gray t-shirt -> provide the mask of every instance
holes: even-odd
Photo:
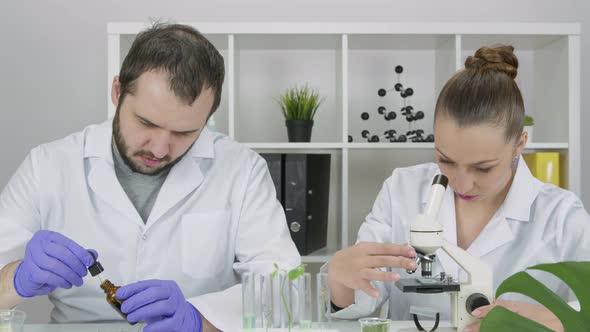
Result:
[[[141,217],[144,223],[146,223],[153,207],[159,192],[168,174],[170,169],[168,169],[156,175],[146,175],[135,172],[129,168],[122,158],[114,142],[112,148],[115,172],[118,179],[122,187]]]

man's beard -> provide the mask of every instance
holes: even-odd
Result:
[[[187,153],[190,148],[180,157],[170,162],[171,158],[167,155],[163,158],[158,160],[166,163],[164,166],[150,171],[145,171],[130,158],[129,153],[129,148],[125,141],[120,129],[120,120],[119,118],[120,110],[118,106],[113,121],[113,140],[124,163],[134,172],[146,175],[154,176],[168,170],[176,164]],[[143,150],[139,150],[132,155],[137,156],[144,156],[148,158],[157,159],[151,152]]]

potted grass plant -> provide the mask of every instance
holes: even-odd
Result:
[[[289,142],[310,142],[312,130],[314,122],[313,119],[319,107],[325,99],[320,97],[318,92],[306,85],[302,87],[296,86],[288,89],[276,99],[282,110],[286,123],[288,138]]]
[[[529,115],[525,115],[524,122],[524,132],[525,130],[528,134],[528,141],[531,142],[533,141],[533,132],[534,118]]]

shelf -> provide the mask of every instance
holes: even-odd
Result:
[[[337,34],[345,33],[350,34],[476,34],[523,35],[579,35],[581,30],[580,25],[576,23],[512,22],[399,22],[380,21],[376,22],[183,22],[199,29],[202,33],[211,34]],[[150,25],[143,22],[108,22],[107,29],[108,34],[136,34]]]
[[[535,141],[525,146],[525,153],[544,151],[559,152],[563,162],[563,180],[574,193],[580,194],[580,24],[492,22],[298,22],[192,22],[214,45],[223,55],[226,67],[226,79],[223,86],[221,105],[215,116],[217,130],[259,153],[328,153],[332,156],[327,246],[332,250],[323,249],[301,258],[304,263],[319,265],[328,261],[338,248],[344,248],[355,242],[358,229],[370,210],[384,181],[394,169],[434,161],[434,143],[392,143],[383,139],[385,131],[393,129],[400,134],[410,130],[424,129],[424,137],[432,133],[434,111],[438,94],[447,81],[480,46],[498,43],[513,44],[519,60],[517,82],[523,94],[526,112],[535,118]],[[284,118],[275,98],[290,87],[307,83],[326,98],[316,116],[311,143],[289,143]],[[108,23],[108,90],[136,34],[149,25],[139,22]],[[409,124],[399,112],[409,105],[424,113],[424,119]],[[394,89],[397,82],[415,91],[409,98],[404,98]],[[381,142],[371,143],[361,136],[364,130],[380,137]],[[397,114],[396,118],[387,122],[380,107]],[[399,76],[394,69],[398,64],[404,67]],[[109,114],[114,114],[115,108],[110,105]],[[377,92],[384,88],[387,94]],[[106,95],[109,106],[110,94]]]
[[[324,248],[301,257],[302,263],[324,263],[328,262],[336,251],[336,250]]]
[[[535,143],[530,143],[525,146],[525,150],[532,149],[568,149],[569,147],[568,143],[539,143],[533,142]]]
[[[434,143],[347,143],[345,147],[352,149],[434,149]]]
[[[437,49],[440,45],[444,44],[446,40],[454,39],[454,34],[389,34],[354,34],[349,37],[349,48],[351,51],[364,50],[391,50],[389,51],[398,50],[404,51],[411,50],[432,50]]]
[[[490,34],[480,35],[475,34],[471,35],[463,35],[463,48],[466,50],[475,50],[484,45],[493,45],[497,43],[518,46],[517,50],[534,50],[542,48],[564,37],[563,36],[549,35],[498,35]]]
[[[278,149],[292,149],[311,150],[315,149],[319,150],[332,149],[340,149],[344,148],[355,149],[434,149],[434,143],[243,143],[249,148],[257,150]],[[557,143],[536,143],[528,143],[524,150],[533,150],[542,149],[551,150],[568,149],[568,143],[559,142]]]
[[[434,143],[346,143],[345,147],[352,149],[434,149]],[[529,143],[525,148],[526,150],[539,149],[568,149],[568,143]]]
[[[342,36],[335,34],[240,34],[235,37],[235,52],[234,56],[235,68],[235,120],[237,124],[234,137],[239,141],[265,142],[288,141],[284,118],[277,100],[286,90],[294,87],[307,85],[318,92],[324,100],[314,119],[312,142],[342,142],[342,129],[338,124],[342,123],[342,107],[340,94],[342,82],[341,66],[342,50]]]
[[[248,147],[252,149],[340,149],[343,147],[343,143],[243,143]]]
[[[424,130],[424,138],[429,134],[433,125],[433,112],[438,91],[456,70],[456,35],[425,35],[374,34],[370,35],[353,35],[348,38],[348,121],[347,136],[351,135],[355,142],[367,142],[361,137],[363,132],[370,131],[370,136],[377,135],[383,139],[384,131],[392,129],[401,134],[409,130],[420,129]],[[409,124],[400,111],[407,106],[412,106],[415,112],[420,111],[423,115],[421,120]],[[403,97],[400,92],[395,90],[396,84],[401,84],[405,88],[411,88],[414,92],[411,96]],[[388,114],[397,115],[393,120],[388,120]],[[398,74],[395,70],[399,65],[402,71]]]

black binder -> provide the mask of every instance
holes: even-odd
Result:
[[[284,208],[288,226],[293,240],[301,255],[307,255],[312,252],[325,247],[327,240],[327,230],[330,180],[330,154],[261,154],[267,161],[273,181],[277,190],[277,197]]]

